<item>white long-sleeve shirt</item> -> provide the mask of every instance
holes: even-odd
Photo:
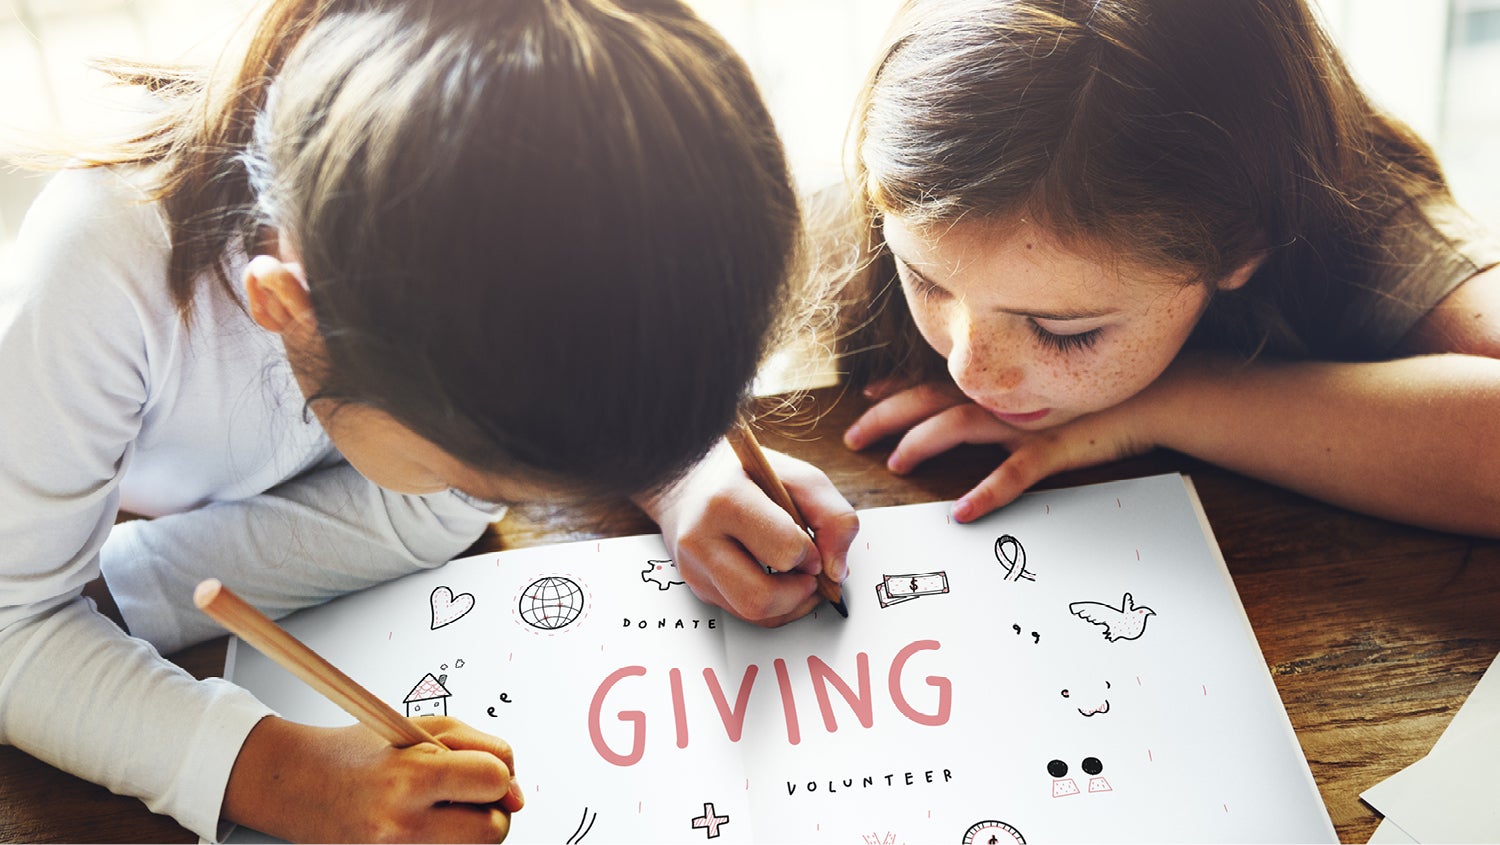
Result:
[[[204,838],[214,839],[229,771],[249,730],[269,711],[249,693],[217,678],[199,682],[159,656],[223,632],[191,604],[193,586],[215,576],[274,617],[452,558],[472,543],[499,512],[480,509],[449,493],[418,497],[387,493],[362,478],[342,459],[305,406],[278,337],[255,325],[238,302],[205,280],[185,326],[166,288],[169,237],[161,208],[144,194],[146,173],[96,168],[57,174],[30,209],[0,281],[0,741],[121,794],[134,795]],[[99,614],[80,590],[102,571],[133,637]],[[120,508],[156,519],[113,525]]]

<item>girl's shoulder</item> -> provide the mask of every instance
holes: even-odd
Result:
[[[170,231],[160,203],[154,199],[153,171],[138,167],[82,166],[61,170],[52,176],[28,209],[17,236],[17,247],[27,254],[81,262],[88,261],[138,264],[141,258],[161,254],[170,249]]]
[[[1443,191],[1408,201],[1378,227],[1354,240],[1338,243],[1296,243],[1286,260],[1272,262],[1244,288],[1217,295],[1194,335],[1194,344],[1295,359],[1378,360],[1399,354],[1401,341],[1442,300],[1465,281],[1500,263],[1500,235],[1482,225]]]
[[[1468,276],[1500,264],[1500,232],[1482,223],[1451,198],[1445,196],[1412,205],[1409,216],[1390,235],[1394,251],[1414,254],[1419,259],[1434,256],[1453,266],[1450,275]]]
[[[174,311],[165,279],[171,250],[169,229],[160,203],[152,197],[152,172],[143,168],[81,167],[61,171],[52,176],[28,209],[8,257],[3,288],[7,301],[26,301],[35,306],[47,303],[79,316],[127,300],[138,316],[169,314]]]
[[[1342,329],[1349,339],[1382,356],[1393,353],[1400,342],[1436,305],[1467,280],[1500,263],[1500,235],[1480,223],[1445,192],[1410,202],[1382,229],[1364,273],[1349,279],[1340,287],[1336,313],[1344,318]]]

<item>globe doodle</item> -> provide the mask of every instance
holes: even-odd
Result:
[[[549,576],[538,579],[526,587],[519,599],[519,612],[522,619],[535,628],[552,631],[563,628],[578,619],[584,608],[584,593],[577,583],[565,577]]]

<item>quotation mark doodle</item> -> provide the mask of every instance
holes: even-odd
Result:
[[[1037,631],[1030,632],[1035,644],[1039,644],[1040,636]],[[1012,627],[1016,634],[1019,635],[1022,633],[1022,627],[1018,624],[1013,624]]]

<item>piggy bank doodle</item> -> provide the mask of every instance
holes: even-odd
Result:
[[[648,560],[646,569],[642,571],[641,575],[643,582],[656,584],[659,590],[666,590],[675,585],[686,584],[679,574],[677,566],[673,560]]]

